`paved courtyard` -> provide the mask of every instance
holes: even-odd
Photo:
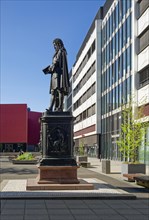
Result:
[[[67,220],[71,219],[78,220],[92,220],[96,219],[98,220],[102,219],[104,220],[108,219],[119,220],[123,219],[148,220],[149,218],[149,190],[134,183],[129,183],[123,180],[120,171],[120,162],[111,162],[111,174],[103,174],[101,171],[101,163],[98,159],[88,158],[91,163],[91,168],[80,168],[78,171],[78,178],[82,178],[89,182],[93,182],[95,189],[91,191],[79,191],[75,192],[71,191],[54,191],[26,192],[26,182],[28,178],[36,178],[38,173],[38,169],[36,165],[14,165],[5,159],[0,162],[1,168],[0,180],[1,184],[1,209],[0,219],[3,220]],[[148,166],[147,171],[148,173]]]

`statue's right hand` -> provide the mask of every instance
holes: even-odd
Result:
[[[44,73],[44,74],[48,74],[49,72],[49,70],[50,66],[47,67],[42,70]]]

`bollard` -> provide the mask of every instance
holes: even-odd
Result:
[[[106,174],[110,174],[110,160],[102,160],[102,172]]]

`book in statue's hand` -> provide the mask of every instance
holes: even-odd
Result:
[[[45,74],[47,74],[51,72],[50,70],[50,66],[48,66],[42,70],[44,73]]]

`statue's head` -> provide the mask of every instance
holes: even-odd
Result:
[[[53,43],[55,48],[58,48],[56,47],[60,48],[64,47],[63,41],[61,39],[57,38],[55,39],[54,39]]]

